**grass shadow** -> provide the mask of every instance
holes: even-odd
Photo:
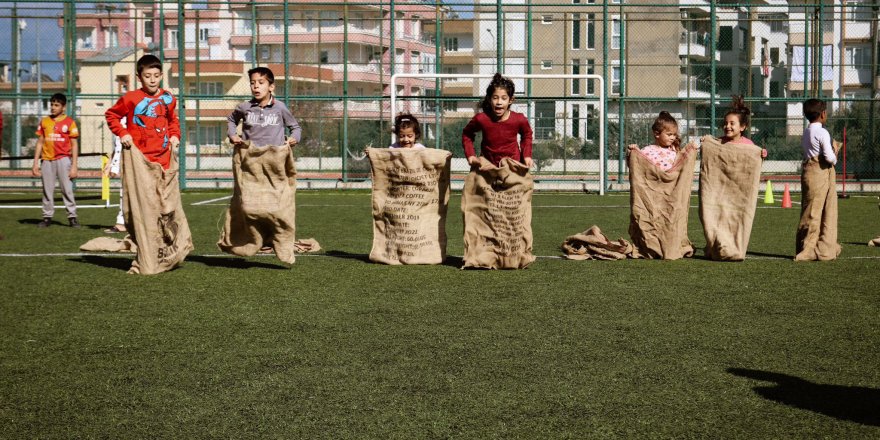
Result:
[[[859,246],[864,247],[869,247],[867,240],[866,242],[844,242],[843,244]]]
[[[788,260],[792,260],[794,257],[793,255],[789,255],[775,254],[758,252],[748,251],[746,257],[750,256],[776,258]]]
[[[190,255],[186,257],[186,262],[196,262],[211,267],[215,267],[237,269],[246,269],[255,268],[272,269],[289,270],[291,267],[280,264],[273,264],[248,260],[243,257],[239,257],[233,256],[225,257],[194,255]]]
[[[463,258],[464,257],[447,255],[445,259],[441,264],[443,266],[453,267],[459,269],[464,265]]]
[[[12,204],[33,203],[42,203],[42,197],[38,198],[14,199],[0,199],[0,205]],[[74,199],[78,202],[84,200],[101,200],[101,195],[95,195],[81,196],[77,195]],[[63,208],[63,199],[58,198],[54,200],[56,205],[60,203]]]
[[[356,254],[343,251],[329,250],[324,254],[330,257],[345,259],[351,259],[360,261],[365,263],[374,264],[370,260],[368,254]]]
[[[127,254],[127,256],[121,254],[120,257],[111,257],[95,255],[85,255],[81,257],[68,259],[71,261],[84,263],[106,268],[117,269],[128,271],[131,267],[133,259],[132,256],[135,254]]]
[[[797,377],[779,373],[740,368],[729,368],[725,371],[731,374],[765,382],[772,382],[772,385],[762,385],[752,388],[756,393],[764,398],[793,407],[820,413],[837,419],[849,421],[871,426],[880,426],[880,389],[872,388],[822,384],[811,382]]]

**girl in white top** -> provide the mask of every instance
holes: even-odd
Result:
[[[424,145],[418,142],[421,137],[420,125],[417,119],[412,115],[408,113],[402,113],[395,117],[393,131],[398,141],[389,146],[389,148],[402,148],[425,149]]]

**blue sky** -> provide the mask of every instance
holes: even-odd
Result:
[[[40,60],[44,74],[57,78],[61,75],[63,68],[63,62],[58,56],[58,51],[62,44],[62,28],[57,25],[57,18],[63,14],[63,3],[48,3],[18,2],[18,13],[28,25],[22,33],[21,46],[22,69],[31,70],[30,61]],[[0,45],[0,61],[10,63],[12,59],[12,16],[14,2],[4,1],[0,3],[0,40],[6,43]],[[29,74],[25,72],[24,77],[26,81]],[[39,45],[39,54],[37,50]]]

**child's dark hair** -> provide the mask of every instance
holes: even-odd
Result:
[[[139,58],[136,64],[136,71],[139,76],[144,70],[151,68],[156,68],[162,71],[162,63],[160,59],[156,56],[151,54],[147,54]]]
[[[503,77],[500,73],[496,73],[492,79],[486,90],[486,96],[481,100],[480,106],[483,112],[488,114],[492,114],[491,98],[496,89],[505,89],[511,100],[514,98],[515,90],[515,84],[509,78]]]
[[[819,99],[812,98],[807,100],[803,104],[803,113],[806,119],[811,123],[817,121],[821,115],[822,112],[826,111],[826,103]]]
[[[661,133],[663,129],[671,126],[675,128],[676,134],[676,138],[673,143],[674,149],[680,149],[681,139],[678,133],[678,125],[676,120],[668,111],[661,111],[655,120],[652,126],[652,131],[656,134]]]
[[[409,113],[400,113],[395,117],[394,121],[394,125],[392,129],[394,134],[398,135],[401,129],[412,128],[413,131],[416,137],[416,140],[421,139],[421,133],[420,126],[419,122],[416,117]]]
[[[54,93],[50,98],[50,103],[53,102],[57,102],[61,104],[62,106],[66,106],[67,100],[66,96],[62,93]]]
[[[274,75],[271,69],[262,66],[260,67],[256,67],[248,70],[248,78],[250,79],[254,74],[258,74],[267,78],[269,84],[274,84]]]
[[[737,115],[741,126],[746,127],[746,132],[750,126],[750,117],[751,111],[746,105],[742,96],[738,95],[733,95],[731,109],[725,114],[725,118],[729,115]]]

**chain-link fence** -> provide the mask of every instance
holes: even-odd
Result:
[[[290,106],[303,128],[303,139],[296,149],[299,178],[318,188],[369,177],[363,149],[391,144],[390,122],[396,112],[410,111],[423,123],[423,144],[455,152],[454,173],[467,171],[461,144],[462,129],[477,109],[488,80],[430,78],[429,74],[598,74],[606,79],[604,91],[593,81],[577,79],[517,80],[516,109],[528,115],[535,133],[536,175],[545,182],[586,182],[591,189],[599,183],[599,150],[604,149],[610,186],[625,173],[622,154],[628,144],[648,145],[654,140],[650,127],[659,110],[667,110],[676,118],[685,141],[708,135],[721,136],[720,126],[734,95],[742,95],[753,113],[747,136],[770,152],[763,169],[767,175],[798,174],[800,162],[800,137],[806,122],[801,115],[801,102],[815,96],[829,102],[829,128],[835,138],[847,141],[847,174],[864,182],[880,178],[878,39],[878,4],[876,0],[818,3],[764,1],[738,4],[701,1],[636,3],[619,0],[456,2],[211,1],[85,2],[65,1],[0,2],[0,34],[12,43],[0,47],[0,110],[6,123],[2,138],[3,158],[22,158],[0,161],[0,186],[39,186],[29,175],[39,118],[49,114],[49,96],[63,92],[69,99],[67,111],[80,124],[82,153],[111,153],[114,140],[102,116],[121,94],[138,86],[134,61],[146,52],[158,55],[164,61],[164,86],[179,98],[182,134],[183,187],[227,186],[231,181],[231,147],[227,138],[227,117],[237,104],[250,98],[247,70],[259,64],[275,71],[275,95]],[[425,78],[409,78],[394,85],[400,104],[392,110],[389,99],[392,73],[423,73]],[[79,161],[86,177],[97,177],[98,158],[84,157]],[[599,111],[607,115],[604,125],[598,122]],[[597,108],[602,94],[608,104]],[[602,130],[606,145],[597,144]]]

